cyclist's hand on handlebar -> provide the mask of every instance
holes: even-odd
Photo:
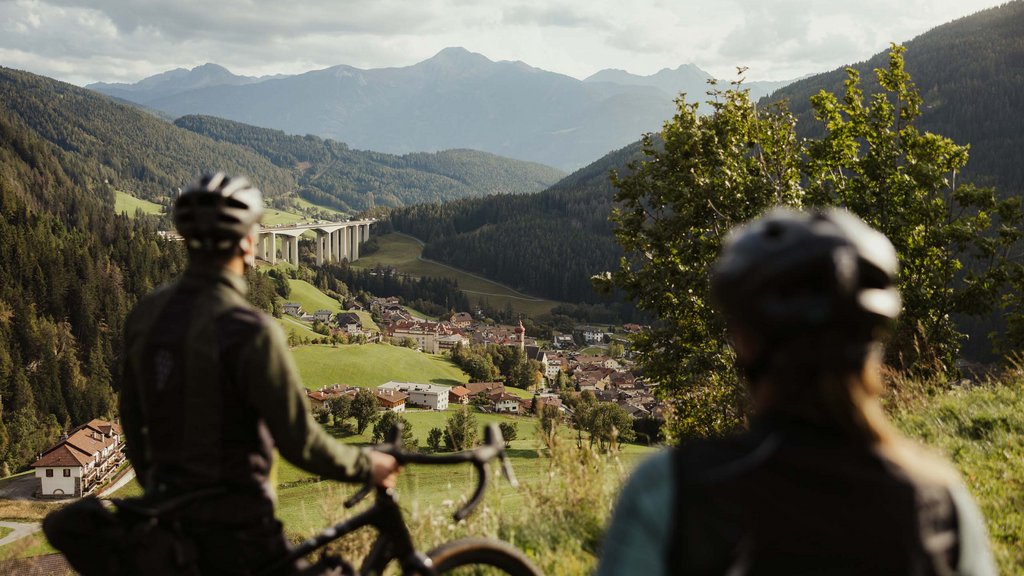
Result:
[[[401,468],[397,460],[392,456],[388,454],[374,450],[369,453],[371,465],[370,483],[377,487],[390,489],[396,487],[398,474]]]

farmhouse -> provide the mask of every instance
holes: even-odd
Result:
[[[40,479],[40,488],[36,496],[43,498],[57,498],[80,497],[90,493],[124,462],[121,427],[114,423],[95,419],[74,429],[56,445],[45,452],[32,464],[36,477]]]
[[[517,414],[521,412],[520,398],[516,396],[502,392],[494,395],[491,398],[494,403],[495,412],[500,412],[513,413]]]
[[[450,387],[430,384],[410,383],[390,381],[377,387],[377,391],[386,390],[395,390],[408,394],[407,404],[411,406],[423,407],[435,410],[446,410],[448,406]]]
[[[410,397],[407,393],[398,390],[388,389],[378,389],[373,392],[382,411],[403,412],[405,411],[406,400]]]
[[[300,304],[292,302],[286,302],[283,306],[283,313],[296,317],[301,317],[303,314],[302,308]]]
[[[468,404],[469,402],[470,391],[468,388],[461,386],[454,386],[449,391],[449,403],[458,404]]]

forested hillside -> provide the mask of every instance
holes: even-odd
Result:
[[[181,268],[184,256],[179,246],[160,242],[150,224],[113,214],[113,188],[98,183],[112,174],[111,168],[75,151],[66,151],[44,140],[7,107],[12,101],[5,92],[0,109],[0,396],[3,405],[0,420],[0,474],[23,467],[58,438],[61,431],[94,418],[113,415],[114,402],[112,382],[124,318],[135,300]],[[82,134],[70,134],[65,144],[74,149]],[[60,124],[49,128],[60,131]],[[186,168],[174,167],[169,173]]]
[[[542,193],[522,196],[503,195],[447,203],[415,206],[392,211],[388,217],[394,229],[416,236],[426,242],[423,256],[476,272],[529,293],[569,302],[596,302],[598,297],[591,288],[589,277],[594,273],[613,268],[621,254],[608,220],[613,190],[608,178],[608,170],[622,167],[640,148],[635,145],[609,154],[591,165],[572,174]]]
[[[451,150],[434,153],[415,153],[401,156],[351,149],[343,143],[314,136],[292,136],[278,130],[262,128],[208,116],[184,116],[174,122],[178,126],[216,140],[245,146],[270,160],[276,165],[293,171],[299,187],[299,195],[314,203],[346,211],[360,211],[379,206],[399,206],[427,202],[435,202],[500,193],[539,192],[565,175],[559,170],[539,164],[514,160],[474,150]]]
[[[1024,163],[1019,160],[1024,141],[1024,55],[1024,2],[1016,1],[969,16],[938,27],[906,43],[906,66],[925,101],[918,128],[947,136],[957,142],[970,144],[970,160],[962,176],[978,184],[997,186],[1003,194],[1020,194],[1024,189]],[[796,82],[778,91],[772,96],[773,100],[788,100],[790,109],[798,116],[798,132],[805,136],[821,132],[821,124],[812,122],[809,98],[821,90],[839,93],[846,77],[844,68]],[[885,66],[886,56],[884,51],[865,62],[852,65],[862,76],[865,93],[874,93],[878,85],[872,70]]]
[[[271,197],[290,192],[296,188],[296,182],[290,171],[282,169],[247,148],[206,138],[174,126],[134,107],[118,103],[96,93],[44,77],[0,67],[0,114],[17,120],[42,138],[58,146],[66,155],[66,161],[77,166],[90,165],[90,170],[80,172],[90,187],[107,182],[112,187],[149,200],[160,201],[204,171],[214,169],[249,175]]]

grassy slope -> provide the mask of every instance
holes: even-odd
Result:
[[[357,267],[370,268],[379,265],[392,266],[402,272],[417,276],[441,277],[455,279],[473,304],[485,300],[491,307],[503,309],[510,303],[515,312],[534,317],[549,312],[558,303],[529,296],[484,279],[433,261],[419,260],[423,248],[414,238],[399,234],[390,234],[379,237],[380,251],[361,258],[353,265]]]
[[[279,506],[278,514],[291,534],[304,536],[325,526],[327,519],[341,515],[340,502],[356,488],[335,482],[310,482],[310,475],[281,460],[277,470]],[[476,418],[481,427],[491,422],[512,422],[518,425],[518,439],[510,442],[509,453],[513,468],[522,485],[519,490],[513,489],[501,478],[491,483],[487,498],[487,506],[500,509],[516,510],[522,502],[524,491],[546,481],[549,462],[538,449],[536,437],[537,422],[536,418],[477,413]],[[419,510],[443,508],[450,502],[459,502],[475,485],[475,474],[469,466],[436,466],[418,465],[407,468],[400,477],[398,492],[406,509],[414,513]],[[412,426],[413,432],[421,446],[425,446],[427,433],[434,427],[443,428],[451,412],[410,411],[403,414]],[[621,458],[631,466],[653,449],[637,446],[625,446]],[[364,434],[343,438],[346,443],[370,443],[373,429],[367,429]]]
[[[149,214],[159,215],[163,213],[163,207],[159,204],[134,197],[127,193],[120,191],[115,191],[115,212],[120,213],[125,213],[130,217],[134,217],[136,211],[141,209],[144,213]]]
[[[956,465],[986,518],[994,553],[1002,574],[1024,574],[1024,464],[1024,390],[1024,381],[1018,377],[1004,384],[942,391],[930,390],[895,410],[897,425],[908,434],[942,453]]]
[[[262,224],[267,225],[291,224],[305,220],[304,216],[272,208],[266,210],[262,219]]]
[[[376,386],[391,380],[451,385],[468,382],[468,376],[444,357],[426,354],[405,348],[381,344],[341,345],[334,347],[326,345],[304,346],[293,349],[293,354],[299,367],[304,384],[311,389],[335,383],[359,386]]]
[[[325,309],[335,312],[341,311],[341,305],[339,301],[325,294],[314,286],[303,280],[290,279],[288,280],[291,290],[286,302],[295,302],[301,305],[304,312],[311,314],[321,309]]]
[[[297,336],[301,338],[318,339],[323,337],[323,335],[316,333],[306,324],[288,315],[284,315],[280,318],[276,318],[277,323],[282,327],[286,334],[290,334],[294,330]]]
[[[349,214],[330,207],[322,206],[308,201],[303,198],[295,196],[293,199],[299,207],[304,210],[314,210],[320,212],[325,212],[341,218],[345,218],[349,216]]]

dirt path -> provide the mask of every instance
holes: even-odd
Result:
[[[10,528],[12,531],[6,536],[0,539],[0,547],[4,546],[34,533],[41,529],[41,524],[37,522],[28,523],[8,521],[0,521],[0,527]]]

